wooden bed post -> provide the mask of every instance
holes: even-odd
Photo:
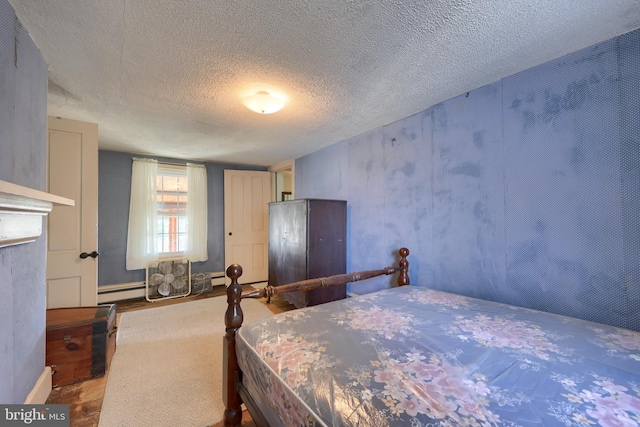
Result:
[[[398,279],[398,286],[410,285],[410,279],[408,273],[409,263],[407,259],[410,252],[407,248],[400,248],[399,252],[401,259],[399,263],[400,271]]]
[[[225,321],[226,331],[223,342],[223,399],[225,408],[224,415],[224,426],[240,426],[242,417],[242,410],[241,408],[242,400],[237,390],[236,383],[240,374],[240,370],[238,365],[235,342],[236,338],[236,333],[241,326],[243,321],[243,313],[240,305],[242,288],[237,279],[242,275],[242,267],[236,264],[232,264],[227,268],[226,273],[231,280],[231,284],[227,288],[227,300],[228,306],[225,316]]]

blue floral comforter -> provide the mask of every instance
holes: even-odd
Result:
[[[315,425],[344,426],[640,426],[640,333],[556,315],[441,292],[418,286],[405,286],[313,307],[283,313],[242,327],[238,337],[238,356],[246,384],[272,425],[297,426]]]

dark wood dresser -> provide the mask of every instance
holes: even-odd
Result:
[[[269,203],[269,284],[273,287],[297,281],[346,273],[346,236],[347,202],[340,200],[310,199],[298,199],[290,201]],[[284,298],[299,308],[346,298],[346,285],[304,292],[299,292],[284,294]]]

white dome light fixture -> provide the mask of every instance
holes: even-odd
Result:
[[[260,91],[243,99],[243,102],[246,107],[255,112],[261,114],[271,114],[276,112],[283,108],[284,104],[283,100],[272,95],[265,91]]]

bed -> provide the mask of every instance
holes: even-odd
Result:
[[[227,290],[229,306],[226,313],[224,406],[226,427],[240,425],[242,402],[247,407],[257,425],[274,426],[579,426],[640,426],[640,333],[628,330],[528,309],[437,291],[423,286],[409,285],[407,249],[399,250],[400,260],[396,267],[309,280],[241,295],[241,266],[231,265],[227,272],[232,281]],[[346,283],[398,272],[398,287],[316,306],[282,313],[242,326],[241,299],[269,297],[278,293]]]

